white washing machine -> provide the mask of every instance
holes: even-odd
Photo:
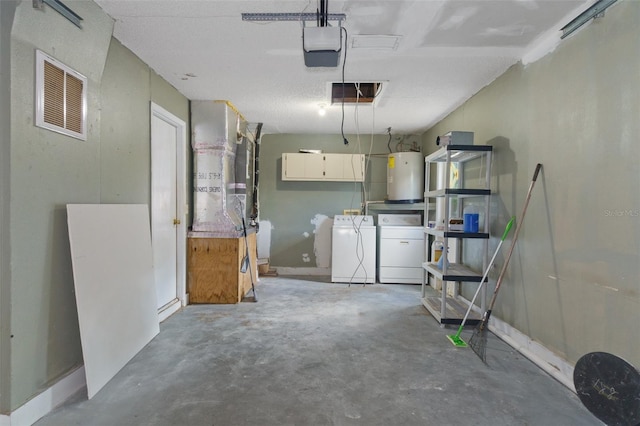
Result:
[[[376,229],[372,216],[350,215],[335,215],[332,233],[332,254],[331,281],[343,283],[375,283],[376,275]]]
[[[421,214],[378,214],[378,279],[380,283],[422,284],[424,271],[421,265],[424,261],[425,245],[425,236],[423,226],[421,226]]]

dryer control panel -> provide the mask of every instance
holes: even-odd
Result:
[[[378,226],[420,226],[422,221],[420,214],[378,214]]]

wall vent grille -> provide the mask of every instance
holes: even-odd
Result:
[[[36,126],[68,135],[86,141],[86,94],[87,78],[53,58],[38,50],[36,54]]]

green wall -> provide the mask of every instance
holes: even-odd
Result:
[[[640,276],[640,147],[637,140],[640,133],[640,39],[638,28],[640,18],[640,1],[617,2],[603,18],[591,23],[560,43],[556,50],[540,60],[527,66],[516,65],[423,135],[426,147],[439,135],[451,130],[475,131],[475,144],[493,144],[495,151],[492,188],[497,193],[492,199],[492,235],[499,236],[508,216],[520,213],[537,162],[543,164],[505,281],[493,314],[573,363],[583,354],[593,351],[605,351],[621,356],[636,366],[640,366],[640,342],[633,328],[640,320],[639,280]]]
[[[0,1],[0,414],[8,412],[10,389],[8,377],[10,370],[10,275],[10,262],[9,239],[10,231],[9,210],[10,190],[9,186],[10,176],[10,151],[11,129],[10,123],[11,87],[11,59],[10,50],[11,30],[17,5],[16,1]]]
[[[3,156],[9,153],[11,167],[7,183],[3,166],[2,194],[11,193],[8,222],[12,234],[2,233],[2,254],[0,314],[3,320],[0,338],[0,372],[2,397],[0,411],[8,412],[14,410],[81,364],[82,358],[66,220],[66,203],[150,203],[150,102],[154,101],[188,123],[188,101],[112,37],[113,21],[93,2],[73,2],[72,9],[83,18],[83,30],[78,29],[47,6],[43,11],[32,8],[32,2],[24,0],[17,7],[10,37],[10,136],[4,144],[7,132],[3,130]],[[40,49],[88,77],[88,141],[81,141],[34,126],[34,72],[35,49]],[[7,40],[4,18],[2,24],[2,70],[6,59],[4,47]],[[9,257],[10,272],[5,271],[5,256]],[[4,327],[5,316],[9,317],[10,329]],[[2,226],[7,222],[3,209]]]
[[[100,155],[100,195],[102,203],[151,203],[150,182],[150,101],[158,104],[189,124],[189,108],[185,98],[117,40],[112,38],[101,86],[102,92],[102,117]],[[113,173],[119,168],[123,168],[128,173]]]
[[[11,307],[10,409],[14,410],[48,384],[82,363],[81,352],[66,221],[66,203],[96,203],[100,201],[99,185],[100,109],[100,83],[113,24],[94,3],[82,2],[75,4],[75,11],[84,18],[84,26],[92,30],[81,31],[48,7],[43,12],[33,8],[31,2],[22,1],[17,9],[11,37],[11,134],[10,211]],[[35,48],[44,51],[87,77],[87,141],[82,141],[36,127],[34,121]]]
[[[367,193],[366,200],[383,200],[386,195],[386,168],[388,135],[375,135],[372,143],[371,135],[361,135],[359,147],[356,135],[346,135],[350,145],[344,145],[341,135],[287,134],[263,135],[260,150],[260,179],[259,183],[260,215],[261,227],[266,220],[271,227],[270,264],[277,267],[308,268],[318,267],[314,253],[315,225],[311,223],[318,214],[331,218],[337,214],[343,214],[343,209],[360,209],[362,201],[361,185],[347,182],[315,182],[281,181],[282,153],[297,152],[301,149],[318,149],[328,153],[366,153],[369,160],[365,186]],[[309,260],[305,261],[303,254],[309,254]],[[398,142],[394,136],[392,147]],[[369,152],[380,155],[368,156]]]

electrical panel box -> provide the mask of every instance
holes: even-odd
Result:
[[[474,133],[465,131],[451,131],[441,136],[436,137],[436,145],[440,146],[457,145],[473,145],[474,141]]]

